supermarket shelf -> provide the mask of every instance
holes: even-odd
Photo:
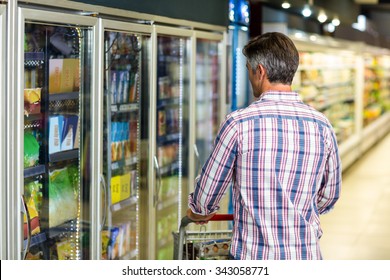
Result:
[[[121,201],[115,204],[111,205],[111,207],[110,207],[112,212],[118,211],[125,208],[129,207],[136,206],[138,200],[136,196],[133,196],[128,199]]]
[[[180,105],[180,98],[178,97],[174,98],[169,98],[163,99],[159,99],[157,103],[157,107],[162,107],[170,105]]]
[[[37,176],[45,173],[46,171],[46,169],[44,165],[40,165],[36,166],[27,168],[24,169],[24,178],[27,178]]]
[[[76,159],[79,157],[79,151],[78,149],[74,149],[72,150],[55,153],[49,155],[49,161],[53,163],[67,160]]]
[[[166,143],[174,141],[178,141],[180,139],[181,135],[181,133],[175,133],[173,134],[169,134],[165,136],[159,136],[157,142],[158,145],[162,145]]]
[[[111,105],[111,112],[114,113],[131,112],[135,112],[139,110],[139,104],[137,103],[130,103],[126,104],[115,104]]]
[[[76,222],[76,219],[72,220],[70,220],[62,224],[48,229],[48,237],[50,238],[54,238],[64,233],[75,232],[78,230],[79,230],[77,226],[75,226]],[[89,227],[89,223],[87,226]]]
[[[26,61],[37,60],[44,60],[45,58],[44,52],[25,52],[24,54],[24,58]]]
[[[112,163],[111,165],[111,169],[113,170],[117,170],[122,168],[126,166],[129,166],[137,164],[138,160],[137,156],[133,156],[133,157],[126,159],[120,160]]]
[[[39,233],[37,234],[32,236],[31,239],[30,247],[32,247],[40,244],[46,241],[46,234],[44,233]],[[24,242],[24,247],[28,246],[27,245],[27,239],[25,239]]]
[[[69,92],[65,93],[50,93],[49,96],[49,101],[59,101],[64,100],[79,99],[80,95],[80,93],[78,92]]]

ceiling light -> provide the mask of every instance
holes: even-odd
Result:
[[[311,17],[309,16],[313,13],[312,12],[309,5],[306,4],[304,7],[304,9],[302,11],[302,15],[305,17]]]
[[[323,23],[327,20],[327,16],[324,10],[321,10],[317,18],[319,22]]]
[[[338,17],[336,15],[332,21],[332,24],[335,26],[339,26],[340,25],[340,21]]]
[[[330,32],[328,33],[333,33],[335,31],[335,27],[333,23],[330,23],[324,26],[326,31]]]
[[[288,1],[284,1],[281,6],[283,7],[281,8],[287,9],[291,7],[291,5]]]

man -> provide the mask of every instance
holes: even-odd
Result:
[[[322,259],[319,243],[322,234],[319,215],[328,212],[338,200],[341,186],[341,166],[335,134],[331,125],[325,116],[309,106],[304,104],[297,93],[292,91],[291,84],[299,63],[299,54],[292,41],[285,35],[276,32],[264,34],[249,41],[242,51],[247,59],[247,68],[254,95],[257,100],[247,107],[229,114],[221,126],[215,141],[215,147],[197,179],[194,192],[190,194],[187,216],[195,222],[203,223],[211,218],[219,209],[219,202],[232,182],[234,221],[231,250],[232,259]]]

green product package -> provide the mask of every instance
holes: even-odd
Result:
[[[25,168],[34,166],[38,164],[39,160],[39,144],[37,140],[34,135],[30,132],[26,132],[24,135],[24,166]]]
[[[68,168],[64,168],[55,170],[50,173],[49,188],[49,227],[54,227],[73,219],[77,218],[78,206],[78,197],[79,193],[78,189],[78,185],[75,185],[76,181],[73,169],[71,168],[72,172],[69,172]]]

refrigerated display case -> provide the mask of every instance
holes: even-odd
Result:
[[[324,51],[315,51],[305,50],[300,48],[300,64],[293,83],[293,89],[299,92],[304,102],[312,106],[326,115],[334,127],[337,139],[339,144],[343,143],[354,134],[356,133],[355,120],[355,96],[356,88],[355,83],[356,71],[356,63],[355,56],[352,52]]]
[[[103,174],[107,184],[102,196],[105,203],[103,211],[104,219],[103,229],[101,233],[102,249],[102,259],[139,259],[140,221],[148,214],[145,206],[141,207],[140,189],[141,155],[140,149],[141,143],[141,135],[147,135],[148,126],[141,126],[142,109],[146,111],[146,116],[150,113],[143,99],[148,99],[149,59],[151,34],[145,33],[151,28],[128,25],[128,31],[123,31],[125,25],[122,23],[105,21],[104,42],[104,113],[103,160],[104,170]],[[143,137],[143,141],[147,141],[147,137]],[[137,29],[144,32],[136,32]]]
[[[374,52],[372,53],[365,53],[364,58],[364,79],[363,108],[363,126],[365,127],[376,120],[381,116],[390,110],[390,55],[388,54],[379,54]]]
[[[390,67],[389,54],[387,50],[367,45],[363,43],[349,41],[302,32],[298,30],[289,30],[288,32],[300,53],[300,65],[293,82],[293,89],[299,92],[304,102],[309,104],[326,115],[334,127],[339,145],[340,156],[345,170],[389,131],[388,122],[390,118],[390,114],[387,110],[389,105],[389,77],[386,72]]]
[[[362,122],[361,151],[364,152],[374,145],[375,143],[390,131],[389,120],[390,122],[390,77],[389,73],[390,67],[390,50],[373,46],[363,46],[360,50],[362,53],[363,64],[362,66],[363,70],[362,81],[363,79],[362,92],[362,103],[361,107],[362,115]]]
[[[346,168],[361,155],[358,147],[360,140],[361,127],[360,122],[361,117],[360,100],[361,77],[362,73],[361,69],[362,61],[357,51],[359,44],[352,44],[348,41],[340,40],[328,37],[305,33],[298,30],[289,30],[288,33],[290,37],[294,42],[299,52],[300,60],[300,64],[293,81],[292,88],[299,93],[303,101],[325,114],[330,121],[334,128],[339,145],[340,154],[343,164],[343,168]]]
[[[23,91],[24,117],[21,139],[23,155],[23,178],[20,192],[23,196],[24,214],[22,232],[23,237],[23,259],[45,259],[74,260],[90,258],[89,238],[91,217],[89,209],[90,205],[90,160],[89,156],[91,125],[91,109],[92,62],[91,51],[92,47],[94,19],[56,13],[22,9],[19,15],[22,21],[19,49],[24,53],[21,59],[22,66],[21,70],[20,95]]]

